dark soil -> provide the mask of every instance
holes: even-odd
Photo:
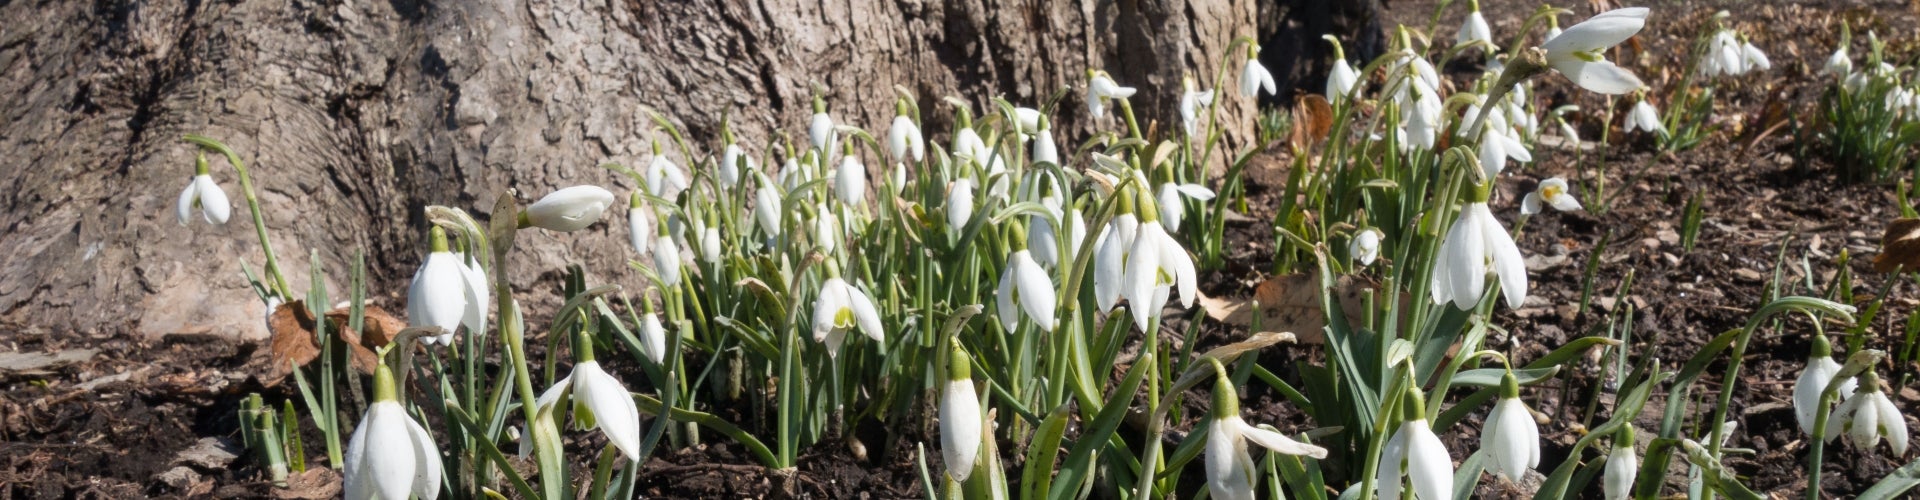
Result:
[[[1769,107],[1810,118],[1826,78],[1816,73],[1837,40],[1838,18],[1868,21],[1910,55],[1915,14],[1905,3],[1781,3],[1734,10],[1731,20],[1769,53],[1775,66],[1761,77],[1722,85],[1713,123],[1721,128],[1697,148],[1670,155],[1656,152],[1646,137],[1613,134],[1604,172],[1576,168],[1572,152],[1541,147],[1537,163],[1509,170],[1493,203],[1497,214],[1512,227],[1519,198],[1541,178],[1563,176],[1584,194],[1604,183],[1609,192],[1609,211],[1540,214],[1528,221],[1519,242],[1525,255],[1551,257],[1555,262],[1530,271],[1530,298],[1524,308],[1496,308],[1496,323],[1516,334],[1509,342],[1522,363],[1577,337],[1604,333],[1606,319],[1623,303],[1634,304],[1635,359],[1653,355],[1671,370],[1717,333],[1740,326],[1760,304],[1780,258],[1783,286],[1793,293],[1824,294],[1844,252],[1855,256],[1853,293],[1863,299],[1879,293],[1888,276],[1872,273],[1860,256],[1876,253],[1880,228],[1899,213],[1890,184],[1844,183],[1810,139],[1809,121],[1762,133]],[[258,347],[177,337],[150,342],[127,337],[72,338],[35,333],[9,333],[5,347],[16,352],[51,352],[86,347],[101,349],[93,359],[40,375],[0,380],[0,498],[259,497],[274,494],[246,455],[225,466],[183,464],[176,457],[205,437],[239,440],[235,415],[241,396],[263,391],[274,405],[295,395],[289,384],[265,389],[252,379],[248,361]],[[771,473],[725,439],[709,439],[703,447],[657,451],[642,470],[641,491],[651,498],[771,497],[797,495],[810,498],[922,498],[914,443],[938,441],[913,428],[883,444],[885,433],[858,432],[858,447],[845,440],[826,441],[805,452],[792,474]],[[1729,446],[1754,450],[1727,460],[1734,471],[1757,492],[1802,496],[1807,443],[1799,434],[1787,395],[1802,367],[1812,326],[1800,317],[1756,335],[1741,373],[1729,415],[1740,423]],[[1530,405],[1554,419],[1542,428],[1547,447],[1541,469],[1551,471],[1586,427],[1611,417],[1612,394],[1601,394],[1597,415],[1581,418],[1601,373],[1591,363],[1526,392]],[[1663,6],[1623,60],[1665,96],[1685,70],[1686,47],[1715,11],[1734,5]],[[1275,245],[1265,222],[1231,225],[1227,266],[1203,280],[1208,296],[1247,296],[1269,274]],[[1881,452],[1829,446],[1822,480],[1826,493],[1843,497],[1864,489],[1900,464]],[[1581,135],[1597,139],[1603,127],[1616,126],[1630,100],[1618,99],[1614,124],[1601,124],[1607,101],[1550,76],[1535,81],[1547,108],[1574,103],[1589,111],[1581,118]],[[1903,280],[1890,288],[1888,304],[1867,329],[1867,346],[1897,348],[1908,316],[1915,309],[1916,286]],[[1248,172],[1250,216],[1257,221],[1271,220],[1289,159],[1275,155]],[[1243,395],[1250,420],[1301,430],[1315,424],[1260,383]],[[1298,377],[1290,365],[1318,361],[1320,348],[1312,345],[1279,346],[1262,354],[1261,362],[1283,377]],[[1511,33],[1534,4],[1484,2],[1496,33]],[[1690,198],[1703,199],[1705,222],[1691,251],[1679,246],[1680,219]],[[1478,447],[1478,415],[1442,434],[1457,460]],[[1425,26],[1432,1],[1394,2],[1387,25]],[[1593,270],[1595,306],[1579,315],[1577,305],[1588,270],[1586,264],[1602,239],[1610,241]],[[1197,342],[1201,350],[1246,334],[1208,322]],[[1172,424],[1174,442],[1203,414],[1204,397],[1189,398],[1187,417]],[[1723,382],[1724,359],[1696,386],[1695,396],[1716,392]],[[1510,496],[1513,490],[1488,478],[1478,493],[1485,498]],[[1460,10],[1443,15],[1435,38],[1450,39]],[[1635,420],[1645,436],[1657,429],[1657,410]],[[132,375],[85,391],[77,385],[117,374]],[[1902,386],[1897,402],[1910,409],[1920,394]],[[1627,297],[1614,297],[1618,284],[1633,273]],[[1916,367],[1896,366],[1883,371],[1890,380]],[[305,434],[310,454],[321,447],[311,428]],[[1454,64],[1456,81],[1479,70]],[[1197,476],[1181,482],[1189,490],[1202,484]],[[938,470],[938,452],[930,453],[927,466]],[[1568,24],[1593,13],[1583,6]]]

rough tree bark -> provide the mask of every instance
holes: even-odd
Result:
[[[271,235],[294,288],[304,289],[309,251],[318,254],[337,296],[356,248],[367,251],[372,297],[395,307],[423,251],[424,205],[462,206],[484,218],[491,199],[510,187],[526,202],[557,187],[591,182],[624,194],[633,184],[597,166],[605,162],[643,165],[652,133],[642,108],[659,110],[705,148],[717,142],[719,119],[729,109],[745,143],[759,147],[780,133],[803,133],[811,86],[824,87],[836,120],[879,131],[890,120],[892,86],[912,88],[942,138],[950,112],[938,98],[957,94],[980,106],[993,94],[1029,105],[1072,86],[1057,115],[1066,139],[1076,145],[1091,126],[1079,98],[1086,68],[1103,68],[1142,90],[1135,107],[1166,128],[1184,72],[1211,80],[1220,56],[1234,37],[1254,34],[1261,9],[1251,3],[1222,0],[922,0],[818,2],[810,0],[592,1],[573,0],[365,1],[102,0],[93,2],[0,0],[0,118],[0,205],[0,322],[55,331],[165,333],[195,330],[242,337],[264,336],[262,308],[244,285],[242,263],[258,271],[262,262],[233,174],[216,160],[214,174],[236,203],[234,220],[223,226],[178,226],[170,209],[191,171],[195,149],[179,138],[194,132],[225,140],[250,161]],[[624,264],[631,257],[619,211],[585,232],[523,236],[515,282],[537,300],[551,290],[565,262],[582,262],[597,282],[641,285]],[[1232,140],[1244,145],[1253,120],[1251,102],[1223,91]]]

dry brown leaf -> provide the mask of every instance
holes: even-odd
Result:
[[[1882,251],[1873,261],[1873,269],[1877,272],[1893,272],[1899,269],[1904,269],[1909,271],[1920,270],[1920,219],[1912,218],[1901,218],[1890,222],[1882,238]]]
[[[302,301],[293,301],[280,305],[267,320],[272,336],[266,359],[267,366],[259,378],[264,386],[273,387],[283,382],[291,373],[291,366],[305,366],[319,357],[320,350],[315,340],[315,321]],[[365,335],[346,329],[350,313],[348,308],[338,308],[326,313],[330,331],[339,335],[350,348],[349,363],[363,374],[371,374],[379,360],[373,349],[387,345],[406,326],[406,322],[377,306],[367,306],[364,312]]]
[[[337,308],[327,314],[330,325],[338,331],[342,338],[351,348],[350,364],[364,374],[371,374],[379,360],[373,349],[385,346],[407,326],[406,322],[377,306],[366,306],[363,312],[363,321],[364,335],[346,328],[351,311],[346,308]]]
[[[1290,142],[1295,151],[1305,151],[1326,138],[1331,129],[1333,118],[1332,108],[1325,98],[1317,94],[1303,94],[1297,97],[1293,111],[1293,125]]]
[[[1231,325],[1251,327],[1254,319],[1253,302],[1258,301],[1261,314],[1260,327],[1261,332],[1292,332],[1300,343],[1313,344],[1323,343],[1327,321],[1321,310],[1318,278],[1310,274],[1300,273],[1272,277],[1256,286],[1254,297],[1224,298],[1201,296],[1200,302],[1210,318]],[[1359,322],[1364,312],[1363,293],[1374,286],[1345,275],[1336,281],[1336,298],[1349,322]]]
[[[331,468],[315,467],[302,472],[288,475],[286,488],[277,488],[273,490],[274,497],[280,499],[315,500],[337,498],[342,494],[342,476]]]

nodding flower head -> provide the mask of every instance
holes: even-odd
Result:
[[[197,208],[202,219],[211,224],[224,224],[230,219],[231,205],[225,193],[211,177],[205,156],[203,151],[197,158],[196,172],[179,196],[176,206],[176,218],[183,227],[188,224]]]

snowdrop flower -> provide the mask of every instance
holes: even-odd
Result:
[[[649,192],[654,196],[669,200],[675,200],[679,194],[691,185],[684,173],[680,171],[679,167],[665,156],[656,142],[654,148],[654,154],[644,172]]]
[[[202,152],[197,160],[196,173],[179,196],[176,206],[176,216],[182,226],[187,226],[195,208],[199,209],[202,219],[211,224],[225,224],[230,217],[231,207],[229,200],[224,192],[210,176],[209,167]]]
[[[470,335],[486,333],[488,306],[491,302],[491,286],[481,262],[474,256],[470,255],[459,259],[463,280],[466,306],[463,310],[462,325],[466,327]]]
[[[1415,498],[1426,500],[1451,499],[1454,472],[1451,459],[1444,445],[1432,431],[1424,415],[1424,404],[1417,388],[1403,405],[1411,417],[1402,422],[1385,444],[1375,478],[1378,499],[1402,499],[1403,481],[1410,481]]]
[[[573,344],[577,361],[569,375],[538,396],[536,404],[544,412],[570,395],[572,400],[572,415],[577,428],[597,427],[618,450],[630,460],[639,460],[640,428],[640,416],[632,396],[616,378],[604,371],[594,358],[590,340],[582,331]]]
[[[809,126],[809,137],[811,146],[823,156],[834,150],[837,143],[837,133],[832,119],[827,114],[823,98],[816,94],[813,98],[813,113]]]
[[[1842,45],[1835,50],[1826,61],[1823,70],[1824,73],[1835,76],[1837,78],[1846,78],[1852,72],[1852,63],[1846,46]]]
[[[656,235],[652,254],[655,270],[661,281],[661,286],[670,288],[678,286],[681,281],[681,268],[683,264],[678,245],[669,234],[662,232]]]
[[[1168,231],[1178,232],[1186,210],[1185,203],[1181,198],[1183,196],[1204,202],[1215,198],[1215,192],[1201,185],[1195,184],[1177,184],[1173,182],[1162,183],[1158,193],[1158,200],[1160,217]]]
[[[1609,500],[1623,500],[1629,497],[1638,472],[1638,458],[1635,446],[1635,432],[1631,424],[1622,427],[1613,440],[1612,448],[1605,466],[1603,482],[1604,499]]]
[[[1345,58],[1343,48],[1336,37],[1329,34],[1322,37],[1332,43],[1335,61],[1330,70],[1325,92],[1328,102],[1336,103],[1347,97],[1358,88],[1360,82],[1358,73]]]
[[[429,232],[431,251],[413,277],[408,290],[407,314],[410,327],[436,326],[443,329],[438,335],[420,338],[425,343],[451,343],[456,329],[462,324],[467,312],[468,282],[460,258],[450,251],[444,229],[434,225]]]
[[[1271,96],[1277,93],[1276,83],[1271,73],[1258,61],[1258,55],[1260,48],[1256,45],[1250,45],[1247,51],[1247,59],[1242,71],[1240,81],[1240,92],[1243,97],[1257,97],[1259,91],[1263,90]]]
[[[1512,238],[1486,205],[1489,186],[1482,185],[1475,188],[1474,197],[1462,207],[1458,218],[1446,236],[1439,253],[1440,260],[1431,270],[1431,298],[1436,305],[1451,302],[1461,310],[1470,310],[1477,305],[1487,287],[1486,276],[1490,272],[1496,275],[1501,292],[1510,308],[1518,308],[1524,301],[1527,291],[1527,278],[1523,260]]]
[[[751,155],[747,154],[738,144],[729,142],[723,152],[721,164],[719,170],[719,179],[725,187],[733,187],[738,185],[741,170],[756,172],[757,168]]]
[[[643,256],[649,254],[651,238],[654,234],[650,227],[643,205],[643,199],[639,191],[634,191],[630,196],[628,215],[630,243],[637,253]]]
[[[1659,117],[1656,109],[1647,101],[1642,99],[1633,106],[1626,118],[1625,132],[1631,133],[1636,130],[1640,130],[1656,134],[1663,135],[1667,132]]]
[[[720,230],[716,227],[707,227],[701,233],[701,246],[702,260],[707,263],[716,265],[721,261],[722,253],[722,242]]]
[[[1077,256],[1087,233],[1087,224],[1081,211],[1077,208],[1072,208],[1061,214],[1056,198],[1045,198],[1041,202],[1066,225],[1067,229],[1065,236],[1058,234],[1051,221],[1044,217],[1032,217],[1028,235],[1030,247],[1037,262],[1049,268],[1057,267],[1061,258],[1059,253],[1062,249],[1059,239],[1065,237],[1065,258],[1071,260]]]
[[[996,303],[998,316],[1004,329],[1009,332],[1015,331],[1019,323],[1019,313],[1024,312],[1042,331],[1051,332],[1055,326],[1056,291],[1048,273],[1036,262],[1026,244],[1026,233],[1018,221],[1014,221],[1010,239],[1013,251],[1008,257],[996,293]]]
[[[657,364],[664,363],[664,357],[666,353],[666,333],[663,325],[656,313],[649,312],[643,316],[639,336],[641,341],[640,346],[645,356]],[[653,306],[648,305],[649,310]]]
[[[860,205],[864,199],[864,195],[867,189],[867,171],[865,167],[853,153],[850,146],[842,158],[834,180],[835,195],[848,205]]]
[[[1213,104],[1214,90],[1199,91],[1191,75],[1183,79],[1183,91],[1179,103],[1179,112],[1182,118],[1183,128],[1190,138],[1197,136],[1197,116],[1201,108]]]
[[[1051,163],[1058,166],[1060,163],[1056,144],[1049,127],[1049,120],[1039,116],[1035,134],[1035,139],[1030,149],[1033,163]]]
[[[1134,212],[1133,196],[1128,192],[1117,193],[1118,214],[1112,218],[1096,239],[1094,273],[1096,298],[1102,312],[1110,312],[1116,305],[1126,286],[1125,272],[1128,255],[1138,238],[1139,222]]]
[[[948,227],[956,233],[963,230],[971,219],[974,208],[974,182],[969,178],[961,178],[952,182],[949,187],[946,208],[946,215]]]
[[[1724,75],[1739,75],[1746,72],[1746,66],[1739,42],[1731,30],[1719,30],[1708,40],[1706,53],[1699,64],[1699,71],[1702,76],[1709,77]]]
[[[1553,177],[1541,181],[1535,191],[1526,195],[1522,202],[1521,213],[1526,216],[1542,212],[1542,205],[1550,206],[1559,211],[1576,211],[1583,208],[1574,197],[1568,194],[1569,188],[1567,181],[1559,177]]]
[[[1014,110],[1014,122],[1019,128],[1019,132],[1024,135],[1031,135],[1036,133],[1040,128],[1040,121],[1041,113],[1037,109],[1026,107],[1016,107]]]
[[[1740,50],[1743,62],[1747,70],[1751,71],[1758,70],[1766,70],[1771,69],[1771,64],[1769,58],[1757,47],[1752,44],[1750,40],[1743,40],[1740,46]]]
[[[1512,135],[1511,129],[1505,126],[1503,119],[1489,119],[1490,125],[1498,125],[1483,128],[1481,141],[1479,145],[1479,158],[1484,173],[1487,179],[1493,179],[1503,170],[1506,162],[1509,158],[1522,163],[1530,162],[1532,158],[1524,143]],[[1488,115],[1494,118],[1500,114]]]
[[[1843,367],[1832,357],[1831,343],[1824,335],[1816,335],[1806,368],[1796,381],[1793,391],[1793,404],[1797,421],[1802,432],[1812,437],[1817,413],[1824,410],[1819,401],[1822,393]],[[1850,398],[1858,386],[1858,381],[1850,378],[1838,388],[1836,394],[1841,398]]]
[[[1462,45],[1472,42],[1483,42],[1487,44],[1489,53],[1495,52],[1499,50],[1492,37],[1489,25],[1479,8],[1478,0],[1470,0],[1471,11],[1456,34],[1456,45]]]
[[[1490,470],[1512,481],[1519,481],[1525,477],[1525,472],[1538,466],[1541,453],[1539,431],[1537,423],[1523,401],[1519,398],[1517,381],[1510,372],[1503,377],[1501,398],[1486,419],[1481,437],[1481,450],[1489,450]]]
[[[1278,453],[1324,459],[1328,453],[1325,448],[1295,441],[1280,433],[1248,424],[1241,416],[1237,393],[1228,377],[1217,377],[1212,397],[1213,403],[1204,454],[1207,483],[1211,498],[1223,500],[1253,500],[1254,496],[1254,480],[1257,473],[1246,443],[1250,441]]]
[[[568,232],[584,229],[600,219],[603,213],[615,200],[614,195],[605,189],[590,184],[565,188],[549,194],[524,209],[521,213],[519,227],[537,227],[553,231]]]
[[[782,191],[764,173],[756,172],[756,176],[759,181],[756,191],[754,213],[756,222],[762,230],[769,238],[778,238],[783,232],[782,220],[784,215],[783,208]]]
[[[386,499],[407,499],[415,496],[424,500],[436,500],[441,490],[442,464],[437,446],[430,433],[409,417],[405,409],[398,401],[394,376],[384,362],[375,367],[374,401],[350,437],[343,465],[343,496],[349,500]]]
[[[889,151],[893,159],[897,161],[906,161],[910,159],[915,162],[923,161],[925,154],[925,145],[920,128],[908,117],[905,103],[902,101],[896,105],[897,113],[888,132],[888,139]]]
[[[1379,255],[1381,239],[1383,235],[1378,229],[1370,227],[1361,230],[1352,237],[1349,244],[1349,255],[1362,266],[1371,265]]]
[[[815,243],[823,253],[831,254],[836,250],[840,231],[839,219],[823,204],[816,204],[812,215],[813,233]]]
[[[1168,298],[1170,287],[1178,286],[1182,307],[1191,308],[1196,297],[1197,279],[1193,261],[1185,249],[1167,233],[1154,209],[1141,210],[1142,222],[1126,259],[1124,281],[1125,295],[1129,300],[1135,323],[1145,330],[1151,331],[1150,317],[1155,317]]]
[[[1644,26],[1649,10],[1643,7],[1633,7],[1612,10],[1595,16],[1571,27],[1544,42],[1540,48],[1545,50],[1545,60],[1553,68],[1583,88],[1603,94],[1623,94],[1645,86],[1635,75],[1605,59],[1603,52],[1638,33]]]
[[[884,342],[884,333],[876,307],[865,293],[836,276],[828,279],[822,286],[814,307],[812,319],[812,331],[814,340],[825,344],[831,357],[837,356],[848,330],[858,326],[861,331],[876,342]]]
[[[1858,377],[1859,384],[1853,395],[1837,407],[1831,420],[1838,422],[1839,426],[1829,425],[1826,439],[1830,441],[1844,431],[1853,445],[1864,450],[1871,450],[1883,436],[1887,439],[1894,457],[1902,457],[1906,454],[1908,443],[1908,427],[1904,418],[1883,389],[1881,381],[1875,372],[1867,371]]]
[[[942,457],[949,475],[956,481],[965,481],[970,475],[976,464],[983,437],[983,420],[978,396],[971,378],[970,360],[956,338],[950,342],[950,355],[946,386],[940,403],[939,416]]]
[[[1090,114],[1097,119],[1105,116],[1109,99],[1127,99],[1137,91],[1133,88],[1119,86],[1105,71],[1088,70],[1089,77],[1088,92],[1086,98]]]

